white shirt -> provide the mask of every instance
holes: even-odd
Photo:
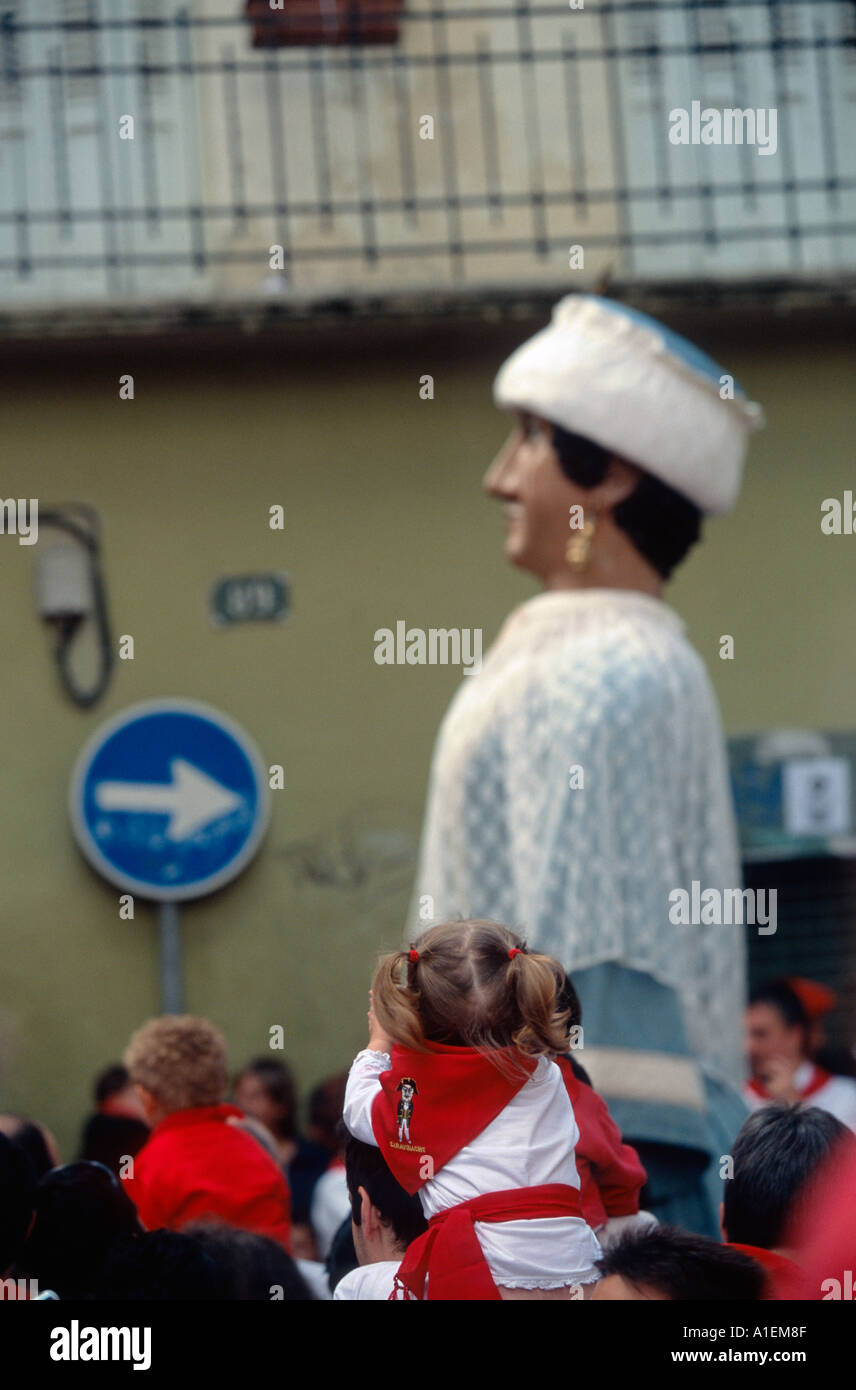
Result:
[[[325,1265],[318,1261],[296,1258],[295,1263],[300,1273],[306,1282],[315,1298],[320,1301],[330,1301],[332,1297]]]
[[[344,1166],[337,1165],[324,1172],[317,1182],[313,1191],[310,1210],[310,1223],[316,1238],[316,1244],[321,1261],[326,1259],[335,1234],[351,1211]]]
[[[394,1286],[394,1278],[401,1260],[371,1263],[364,1266],[359,1266],[343,1276],[336,1286],[333,1295],[333,1300],[389,1300]]]
[[[832,1075],[826,1083],[802,1099],[806,1107],[820,1108],[831,1114],[856,1134],[856,1080],[849,1077]],[[815,1078],[816,1069],[812,1061],[804,1061],[794,1074],[793,1084],[798,1093],[803,1093]],[[742,1092],[749,1107],[754,1110],[775,1102],[760,1095],[747,1085]]]
[[[561,1072],[553,1061],[541,1056],[532,1075],[503,1110],[471,1143],[465,1146],[418,1190],[425,1218],[487,1193],[555,1183],[580,1188],[573,1152],[580,1135]],[[582,1218],[565,1217],[515,1220],[498,1223],[476,1222],[473,1226],[495,1283],[511,1288],[559,1288],[598,1279],[593,1267],[601,1252],[596,1237]],[[343,1116],[348,1130],[361,1141],[376,1145],[371,1119],[372,1104],[381,1089],[378,1077],[392,1065],[388,1054],[366,1050],[359,1053],[349,1072]]]
[[[741,1042],[745,987],[745,947],[743,926],[674,925],[670,920],[670,893],[676,889],[735,889],[743,884],[720,716],[704,664],[684,636],[684,623],[664,602],[634,590],[595,589],[542,592],[511,613],[477,675],[467,676],[448,709],[436,741],[415,891],[408,924],[409,939],[416,939],[428,922],[460,917],[487,917],[521,930],[530,946],[553,955],[571,972],[612,960],[653,976],[676,992],[694,1054],[713,1074],[739,1088],[743,1077]]]

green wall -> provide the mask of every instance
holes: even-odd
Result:
[[[220,706],[255,736],[266,762],[285,765],[286,789],[275,793],[271,828],[257,861],[227,889],[183,910],[188,1009],[212,1017],[228,1034],[234,1064],[267,1047],[269,1027],[280,1023],[303,1089],[348,1064],[364,1038],[366,992],[377,950],[397,945],[409,894],[433,737],[460,674],[452,667],[377,667],[372,633],[402,618],[414,626],[482,627],[487,646],[512,605],[534,592],[534,583],[504,565],[501,512],[480,494],[480,478],[508,428],[490,402],[491,377],[506,354],[541,322],[293,327],[256,338],[193,336],[34,347],[6,344],[3,354],[2,495],[94,503],[100,513],[113,633],[134,635],[135,659],[118,662],[109,692],[94,711],[81,712],[60,693],[31,591],[34,550],[0,535],[6,650],[0,694],[3,904],[0,931],[0,1106],[31,1113],[55,1129],[65,1158],[72,1158],[93,1072],[119,1055],[131,1031],[159,1007],[155,916],[139,901],[134,922],[120,921],[116,892],[92,873],[75,848],[65,808],[69,771],[84,740],[107,716],[142,698],[179,694]],[[755,440],[739,509],[713,524],[669,593],[709,667],[731,732],[781,725],[850,726],[856,662],[852,632],[855,537],[821,535],[820,502],[852,485],[852,351],[842,322],[793,316],[769,321],[670,318],[677,328],[694,333],[766,407],[769,428]],[[209,586],[220,575],[270,569],[290,574],[294,606],[286,622],[216,628],[207,616]],[[721,633],[735,636],[735,661],[717,659]],[[118,400],[118,377],[135,376],[135,401]],[[268,529],[268,508],[285,506],[285,531]],[[435,400],[419,400],[418,379],[435,376]]]

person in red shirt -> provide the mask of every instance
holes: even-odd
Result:
[[[243,1111],[225,1102],[230,1080],[224,1035],[207,1020],[186,1015],[167,1015],[150,1020],[132,1036],[124,1058],[153,1134],[122,1176],[144,1227],[180,1230],[190,1222],[207,1218],[272,1238],[290,1250],[290,1200],[287,1182],[275,1160],[246,1128]]]

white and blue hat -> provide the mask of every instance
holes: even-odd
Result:
[[[518,348],[501,367],[494,384],[494,398],[498,407],[524,409],[585,437],[651,473],[694,502],[704,513],[727,513],[737,500],[749,435],[764,425],[763,413],[728,373],[697,347],[656,320],[615,301],[587,295],[569,295],[554,305],[551,323]]]

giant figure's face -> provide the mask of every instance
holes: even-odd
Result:
[[[488,469],[483,485],[488,495],[503,502],[507,526],[505,554],[511,562],[545,580],[555,569],[563,566],[566,547],[572,533],[569,526],[570,506],[583,504],[592,495],[571,482],[561,470],[552,441],[552,424],[525,411],[515,411],[516,426]]]

